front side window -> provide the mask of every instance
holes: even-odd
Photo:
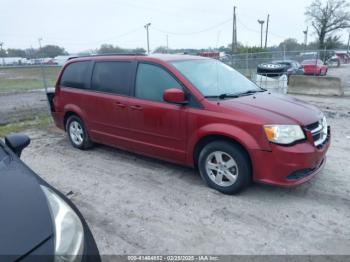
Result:
[[[82,62],[76,62],[68,65],[65,69],[61,78],[60,83],[61,86],[69,87],[73,88],[84,89],[88,88],[87,80],[88,78],[89,71],[90,61],[84,61]]]
[[[123,95],[129,95],[129,89],[131,78],[132,65],[131,62],[115,61],[110,61],[106,62],[96,62],[93,73],[92,80],[92,90]]]
[[[182,88],[178,81],[165,70],[158,66],[147,64],[140,63],[138,66],[136,81],[135,88],[135,96],[138,98],[149,100],[163,102],[163,94],[165,90],[172,88],[177,88],[182,89]]]
[[[204,97],[213,97],[225,95],[238,95],[247,92],[260,92],[263,90],[241,74],[232,68],[219,61],[211,59],[197,59],[199,60],[176,61],[171,64],[197,88]]]

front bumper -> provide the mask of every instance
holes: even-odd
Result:
[[[326,153],[330,145],[330,128],[329,130],[327,140],[321,147],[316,147],[311,137],[309,137],[306,141],[290,146],[282,146],[274,144],[271,144],[271,151],[253,150],[251,154],[253,165],[253,177],[254,181],[273,185],[289,187],[296,186],[304,183],[320,173],[325,165],[326,161]]]

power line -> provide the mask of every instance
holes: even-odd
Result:
[[[244,24],[241,20],[237,18],[238,23],[242,26],[247,30],[255,33],[259,34],[262,33],[258,30],[253,29]],[[286,39],[290,37],[286,36],[284,36],[274,33],[273,33],[270,29],[268,33],[269,33],[269,34],[282,39]]]
[[[246,30],[260,34],[260,31],[253,29],[247,26],[243,23],[241,21],[238,17],[237,19],[238,23],[243,26]]]
[[[164,30],[158,28],[153,26],[152,28],[155,30],[165,34],[176,35],[190,35],[199,34],[205,32],[210,31],[230,22],[234,19],[230,18],[228,19],[223,21],[210,27],[204,29],[199,31],[191,32],[182,33],[178,32],[172,32]]]

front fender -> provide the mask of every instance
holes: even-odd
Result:
[[[270,150],[269,144],[263,140],[260,135],[255,136],[247,132],[241,128],[233,125],[227,124],[210,124],[204,126],[200,128],[189,137],[188,143],[188,147],[187,151],[189,152],[188,157],[189,164],[193,166],[193,159],[194,151],[198,142],[202,139],[208,136],[215,135],[223,136],[237,142],[246,149],[248,153],[252,150],[260,149],[261,150]]]

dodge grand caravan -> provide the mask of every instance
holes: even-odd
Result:
[[[307,181],[320,172],[325,164],[325,156],[330,143],[330,128],[323,113],[316,108],[288,96],[272,94],[260,88],[230,67],[216,60],[196,56],[174,55],[145,56],[141,55],[106,55],[75,58],[67,62],[61,71],[57,81],[54,94],[50,96],[52,115],[57,126],[65,130],[72,145],[80,149],[86,149],[97,143],[109,145],[141,154],[197,168],[203,179],[209,186],[223,193],[235,193],[254,181],[283,186],[295,186]]]

